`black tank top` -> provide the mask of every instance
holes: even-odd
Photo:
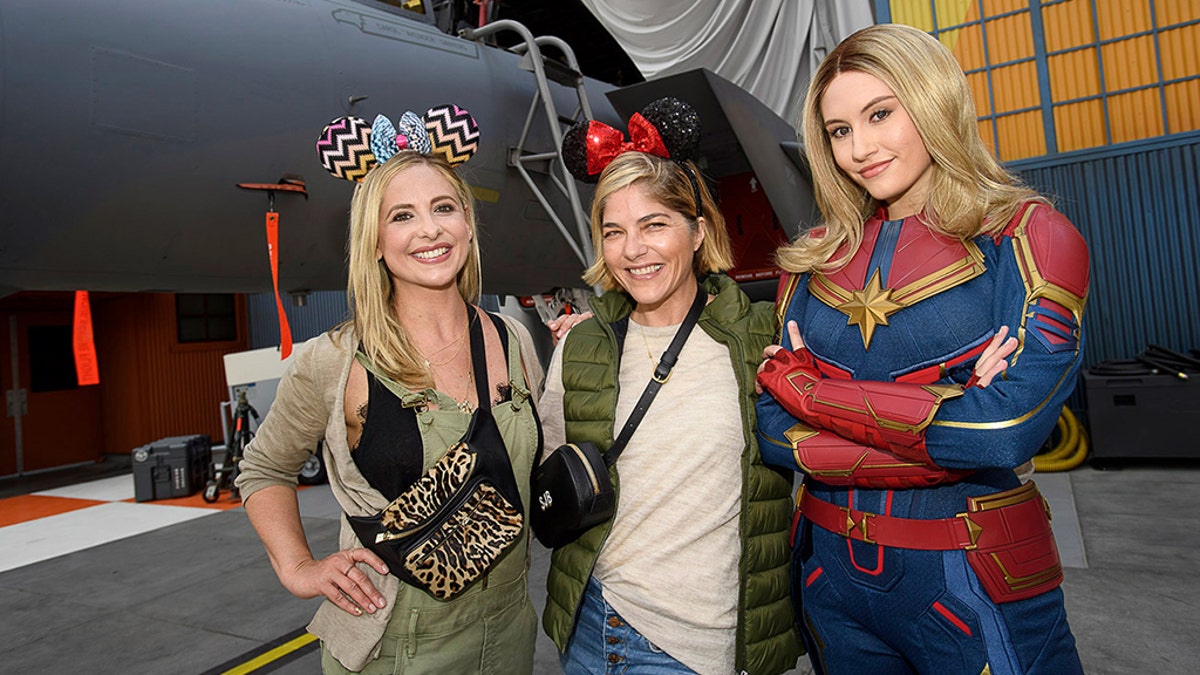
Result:
[[[403,408],[400,398],[395,395],[368,370],[368,405],[359,444],[352,452],[353,460],[368,483],[391,502],[421,477],[424,451],[414,408]],[[476,377],[477,393],[481,406],[489,407],[486,349],[481,325],[473,308],[469,308],[472,367],[475,373],[484,373],[483,379]],[[484,312],[492,321],[500,337],[507,370],[508,336],[506,327],[500,317]],[[511,387],[506,386],[499,393],[496,403],[511,400]]]

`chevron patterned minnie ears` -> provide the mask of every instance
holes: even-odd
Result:
[[[433,154],[440,155],[452,166],[465,162],[476,152],[480,133],[477,124],[469,112],[453,104],[446,104],[429,109],[423,117],[411,112],[405,112],[395,127],[384,115],[377,116],[370,126],[361,118],[350,116],[338,117],[325,127],[316,143],[318,157],[323,166],[337,178],[358,182],[374,167],[385,162],[400,151],[409,150],[428,155]]]
[[[565,134],[562,143],[562,154],[567,168],[576,179],[589,183],[597,182],[601,173],[615,157],[625,152],[638,151],[682,163],[695,158],[699,147],[701,131],[699,117],[691,106],[680,100],[668,97],[651,102],[639,113],[634,113],[629,120],[630,141],[626,141],[624,135],[618,130],[603,123],[591,120],[578,123]],[[684,171],[693,179],[690,172]]]

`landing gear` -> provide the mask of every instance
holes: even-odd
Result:
[[[313,453],[302,468],[298,476],[298,482],[302,485],[315,485],[324,483],[328,480],[326,468],[324,464],[322,453],[323,441],[318,443],[317,447]]]
[[[215,503],[219,496],[219,490],[217,482],[214,480],[209,480],[205,487],[202,495],[205,502],[210,503]]]

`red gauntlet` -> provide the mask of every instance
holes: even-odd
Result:
[[[882,489],[903,489],[944,484],[959,481],[972,472],[947,469],[906,459],[887,451],[860,444],[833,433],[812,428],[801,421],[783,434],[791,445],[797,467],[814,478],[827,484]]]
[[[897,455],[927,465],[934,465],[924,445],[924,432],[944,400],[962,395],[962,388],[954,385],[929,385],[823,378],[808,350],[803,348],[792,352],[781,348],[766,362],[757,380],[785,409],[802,421],[863,445],[889,450]]]

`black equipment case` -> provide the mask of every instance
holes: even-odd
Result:
[[[1181,459],[1200,457],[1200,383],[1194,374],[1187,380],[1168,374],[1137,374],[1109,376],[1084,372],[1083,379],[1089,421],[1092,456],[1095,460],[1137,458]]]
[[[159,499],[189,496],[202,489],[210,477],[211,467],[211,439],[206,435],[189,435],[164,438],[149,444],[135,448],[132,452],[132,464],[136,501],[141,502]]]

